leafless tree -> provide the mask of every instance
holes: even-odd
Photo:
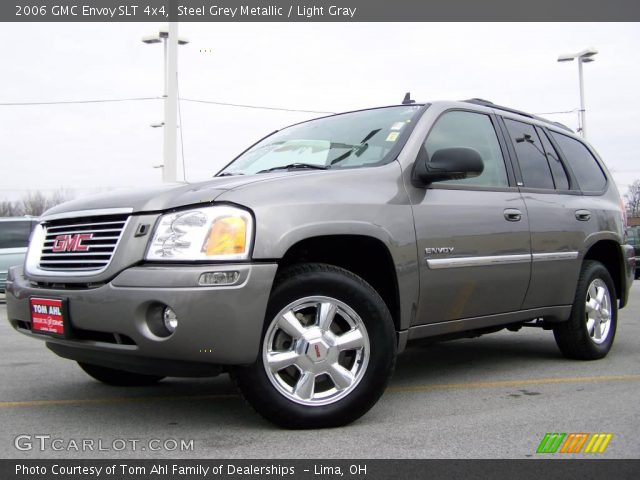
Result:
[[[21,205],[17,202],[13,202],[5,199],[0,201],[0,217],[6,217],[19,216],[23,215]]]
[[[47,208],[47,199],[43,193],[39,191],[27,193],[21,200],[24,215],[38,216],[42,214]]]
[[[74,197],[67,191],[63,189],[59,189],[54,191],[48,199],[48,203],[47,208],[50,208],[70,200]]]
[[[34,192],[30,192],[25,195],[18,201],[0,200],[0,216],[17,216],[28,215],[37,217],[50,208],[73,198],[66,190],[57,190],[50,195],[46,195],[39,191]]]
[[[640,216],[640,180],[636,180],[628,187],[628,191],[625,195],[627,212],[629,216],[634,217]]]

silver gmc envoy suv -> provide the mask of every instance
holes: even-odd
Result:
[[[479,99],[457,102],[416,103],[408,99],[399,105],[333,115],[284,128],[255,143],[207,182],[104,195],[63,204],[48,211],[34,231],[24,266],[10,269],[7,285],[7,319],[19,333],[44,341],[53,353],[76,362],[91,377],[111,385],[149,385],[167,376],[210,376],[230,372],[247,401],[265,418],[287,428],[333,427],[351,422],[366,413],[381,396],[392,373],[397,355],[417,339],[445,340],[531,326],[552,330],[559,349],[567,358],[589,360],[605,357],[614,342],[619,309],[625,305],[635,269],[634,249],[624,244],[625,210],[611,176],[593,148],[562,125]]]

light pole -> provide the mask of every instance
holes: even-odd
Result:
[[[558,62],[572,61],[577,58],[578,62],[580,97],[580,131],[583,138],[586,138],[586,118],[583,72],[583,63],[586,63],[594,61],[593,56],[599,52],[594,48],[590,48],[574,54],[563,54],[558,57]]]
[[[176,157],[177,145],[177,46],[187,44],[189,40],[178,38],[178,22],[169,22],[169,28],[161,28],[157,35],[144,37],[141,42],[151,44],[163,42],[164,52],[164,111],[163,172],[162,178],[164,183],[173,183],[177,181],[177,161]]]

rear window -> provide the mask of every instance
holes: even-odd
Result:
[[[29,238],[31,231],[31,221],[0,221],[0,248],[4,249],[7,248],[22,248],[28,246]]]
[[[585,145],[581,142],[575,139],[556,132],[551,132],[553,137],[559,145],[569,165],[575,176],[582,191],[593,192],[601,192],[604,188],[606,184],[606,178],[602,170],[594,157]]]

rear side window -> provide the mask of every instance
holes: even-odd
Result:
[[[602,170],[594,157],[585,145],[581,142],[575,139],[556,132],[551,132],[551,134],[558,144],[577,180],[582,191],[599,192],[603,190],[606,184],[606,178]]]
[[[514,145],[519,166],[522,174],[524,187],[529,188],[550,189],[554,189],[555,187],[551,171],[543,145],[534,127],[531,125],[508,119],[504,119],[510,137]]]
[[[27,221],[2,221],[0,224],[0,248],[20,248],[27,247],[31,230],[31,222]]]
[[[551,169],[556,189],[563,190],[569,190],[569,182],[567,174],[560,158],[550,141],[545,132],[536,127],[540,139],[546,153],[547,160]]]
[[[469,185],[491,187],[508,187],[508,182],[506,170],[503,156],[493,124],[489,116],[483,114],[464,111],[452,111],[444,114],[439,118],[426,139],[424,146],[430,159],[437,150],[448,148],[465,147],[475,149],[481,155],[484,165],[484,169],[481,175],[468,179],[439,182],[440,184]]]

